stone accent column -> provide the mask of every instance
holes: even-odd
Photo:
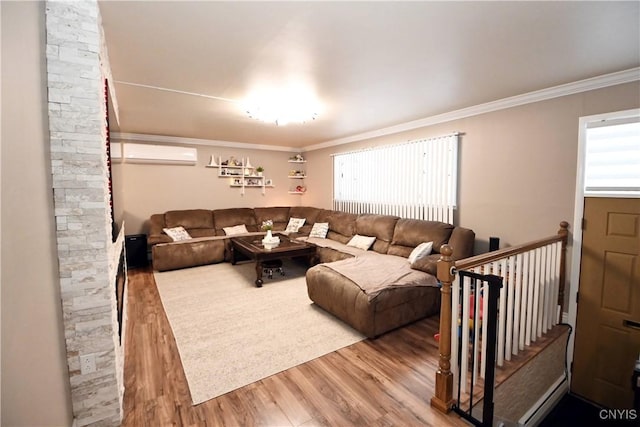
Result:
[[[102,44],[98,2],[91,0],[82,2],[46,1],[46,14],[48,103],[50,142],[62,305],[65,327],[65,336],[74,415],[77,425],[118,426],[122,415],[122,366],[116,360],[121,350],[119,345],[115,304],[113,253],[107,174],[105,95],[100,53]],[[89,357],[85,369],[81,369],[81,357]],[[96,362],[92,373],[92,361]]]

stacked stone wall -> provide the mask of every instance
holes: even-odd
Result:
[[[98,5],[96,1],[66,2],[49,0],[46,5],[46,17],[48,108],[50,136],[50,150],[53,178],[54,204],[57,232],[57,243],[65,334],[74,416],[78,426],[92,425],[115,426],[120,424],[122,412],[122,359],[118,336],[114,286],[117,263],[122,245],[122,238],[112,243],[106,150],[106,116],[103,63],[101,56],[102,40]],[[82,371],[80,361],[81,355],[95,359],[96,372]]]

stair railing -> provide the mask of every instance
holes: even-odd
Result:
[[[436,373],[435,392],[431,400],[431,406],[447,414],[459,401],[461,393],[473,400],[473,390],[469,391],[469,385],[480,377],[484,382],[484,389],[494,389],[493,378],[487,378],[487,370],[501,365],[556,324],[563,310],[568,223],[563,221],[557,234],[524,244],[456,261],[451,258],[453,251],[449,245],[443,245],[440,251],[441,257],[437,265],[437,276],[441,286],[441,300],[439,346],[439,366]],[[503,285],[499,290],[497,310],[490,310],[486,287],[471,292],[469,288],[460,286],[460,271],[467,271],[471,274],[496,276],[502,279]],[[495,362],[487,347],[490,326],[482,327],[483,315],[497,313],[496,345],[491,345],[491,352],[496,351]],[[478,317],[475,322],[468,317],[471,304],[475,307],[474,315]],[[483,343],[469,348],[470,336],[472,344]],[[486,316],[487,324],[492,316]]]

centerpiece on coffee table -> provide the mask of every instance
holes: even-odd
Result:
[[[271,249],[277,246],[280,242],[280,237],[272,235],[273,224],[273,220],[267,220],[262,222],[262,230],[267,232],[262,241],[263,246],[267,249]]]

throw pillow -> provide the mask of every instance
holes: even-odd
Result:
[[[410,264],[414,263],[419,259],[424,257],[430,254],[432,250],[433,245],[433,241],[428,242],[424,242],[415,247],[407,259]]]
[[[249,232],[244,224],[234,226],[230,227],[224,227],[223,230],[227,236],[237,235],[247,233]]]
[[[356,234],[351,239],[347,244],[347,246],[352,246],[364,250],[368,250],[373,244],[376,238],[377,237],[364,236]]]
[[[178,227],[168,228],[163,228],[163,230],[167,235],[173,239],[173,241],[179,241],[191,239],[191,237],[185,229],[181,226],[176,226]]]
[[[323,238],[322,239],[326,238],[328,232],[329,226],[328,222],[324,222],[326,223],[315,223],[312,228],[310,233],[309,237]]]
[[[294,233],[298,232],[299,228],[303,226],[305,222],[306,218],[292,218],[294,217],[290,218],[287,226],[285,230],[285,232],[289,233],[293,232]]]

